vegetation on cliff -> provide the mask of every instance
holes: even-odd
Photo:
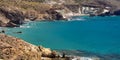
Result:
[[[24,23],[24,21],[29,20],[33,20],[31,21],[38,20],[62,20],[66,18],[68,18],[75,15],[80,16],[78,15],[84,14],[82,15],[86,14],[84,7],[85,8],[87,9],[87,7],[90,9],[94,8],[92,13],[92,15],[120,15],[120,9],[119,4],[120,6],[119,0],[0,0],[0,26],[7,27],[15,27],[19,26],[19,25]],[[87,10],[87,14],[91,14],[91,10]],[[104,13],[104,10],[105,12],[106,10],[110,12]],[[96,11],[97,9],[97,13],[93,13]]]
[[[9,0],[11,1],[7,0],[0,0],[0,26],[7,27],[15,27],[20,25],[18,24],[24,24],[22,23],[26,20],[58,20],[63,19],[62,15],[59,13],[54,11],[56,10],[52,9],[52,5],[44,3],[43,2],[45,1],[41,0]]]

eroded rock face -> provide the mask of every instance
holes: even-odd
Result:
[[[0,59],[9,60],[41,60],[41,53],[38,47],[30,44],[20,39],[9,36],[2,34],[0,34]]]
[[[91,6],[95,6],[100,9],[97,11],[99,12],[95,13],[95,15],[102,16],[107,16],[116,15],[120,15],[120,8],[119,4],[120,6],[120,1],[118,0],[90,0],[82,3],[83,5],[87,5],[88,7]],[[103,13],[104,9],[108,10],[108,12]]]
[[[33,21],[37,19],[38,17],[38,13],[37,12],[33,10],[28,10],[30,11],[26,11],[25,16],[25,18]]]
[[[57,57],[59,56],[56,51],[52,51],[51,49],[42,47],[43,46],[36,46],[26,42],[18,38],[13,37],[5,35],[6,34],[0,34],[0,59],[7,60],[41,60],[43,58],[55,59],[54,58],[56,59],[61,57]]]
[[[51,9],[46,11],[49,15],[49,20],[64,20],[63,15],[62,17],[62,13],[61,15],[60,13],[55,11],[54,9]]]
[[[24,21],[24,14],[15,7],[14,8],[11,8],[11,7],[0,7],[0,21],[2,22],[0,23],[1,25],[0,26],[6,26],[6,27],[9,27],[10,26],[10,27],[17,27],[18,25],[23,24],[23,21]],[[5,25],[2,25],[4,23]],[[11,24],[11,23],[13,23]],[[12,24],[14,24],[12,25]]]
[[[56,51],[52,51],[48,48],[44,48],[41,46],[38,47],[41,52],[43,58],[44,57],[54,58],[58,57],[58,55]]]
[[[64,19],[62,15],[58,12],[54,10],[49,9],[51,10],[46,10],[46,12],[44,13],[39,13],[38,11],[34,10],[30,10],[24,11],[17,7],[0,7],[0,28],[1,26],[4,27],[19,27],[19,25],[23,24],[25,20],[32,20],[30,21],[39,20],[51,20],[49,21],[58,20],[63,20]]]

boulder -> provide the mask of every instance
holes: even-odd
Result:
[[[56,51],[52,51],[48,48],[43,48],[42,46],[38,46],[38,47],[42,54],[42,57],[46,57],[53,58],[58,57],[58,55]]]

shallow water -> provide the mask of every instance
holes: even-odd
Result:
[[[44,47],[48,47],[53,49],[68,50],[79,50],[91,52],[95,53],[104,54],[120,54],[120,16],[102,17],[92,17],[85,16],[81,17],[73,17],[71,21],[64,21],[46,22],[41,22],[35,21],[37,22],[28,22],[28,23],[21,26],[21,28],[1,28],[7,31],[5,32],[10,35],[18,37],[24,39],[26,41],[36,45],[43,45]],[[17,31],[22,31],[22,34],[13,33],[15,32],[19,32]]]

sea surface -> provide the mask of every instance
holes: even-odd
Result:
[[[82,16],[81,17],[77,16],[78,17],[73,17],[71,20],[67,21],[55,21],[53,22],[49,21],[45,21],[39,22],[41,21],[28,22],[20,27],[12,28],[0,28],[6,30],[6,34],[7,34],[18,37],[19,38],[23,39],[28,42],[40,46],[38,45],[42,45],[42,46],[54,49],[63,50],[71,50],[84,51],[91,52],[99,54],[115,54],[116,57],[116,55],[120,58],[120,25],[120,16],[115,16],[97,17],[99,16],[94,17]],[[15,33],[18,32],[20,31],[23,33]]]

